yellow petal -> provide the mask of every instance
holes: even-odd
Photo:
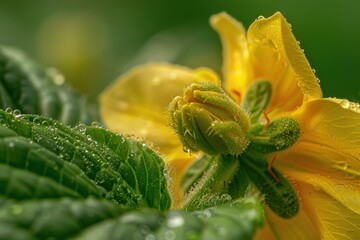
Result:
[[[301,207],[299,213],[294,217],[290,219],[284,219],[278,216],[266,207],[265,210],[266,219],[265,226],[261,229],[259,229],[255,236],[254,240],[286,240],[297,239],[301,240],[314,239],[321,239],[319,233],[307,212]]]
[[[251,58],[250,61],[254,72],[253,79],[262,78],[266,78],[272,82],[274,95],[271,100],[269,108],[273,110],[280,108],[282,112],[292,110],[297,106],[301,105],[303,98],[301,92],[309,99],[321,98],[322,95],[319,83],[309,63],[294,36],[289,25],[279,12],[268,18],[257,19],[249,28],[248,33],[248,46]]]
[[[223,87],[235,98],[239,97],[232,91],[238,91],[238,93],[245,94],[246,90],[248,86],[248,79],[252,79],[249,63],[249,51],[248,53],[245,31],[242,25],[226,13],[222,13],[211,16],[210,22],[212,26],[220,35],[222,41],[223,47],[223,70],[222,68],[223,76]]]
[[[183,152],[182,147],[178,147],[180,148],[175,149],[172,153],[168,155],[167,159],[166,168],[168,173],[170,177],[169,185],[169,189],[172,201],[172,209],[180,208],[184,200],[184,194],[181,188],[181,183],[183,176],[190,165],[196,160],[198,156],[194,155],[186,154]]]
[[[182,95],[183,88],[191,83],[207,81],[215,83],[219,82],[217,76],[211,71],[204,68],[193,70],[183,67],[167,64],[147,64],[134,69],[122,76],[100,95],[100,111],[101,117],[105,125],[112,131],[123,134],[135,135],[153,143],[159,147],[161,153],[168,154],[172,152],[181,145],[179,140],[172,129],[166,125],[168,124],[167,108],[172,98],[178,95]]]
[[[329,99],[324,99],[307,102],[292,115],[301,122],[302,129],[302,133],[296,145],[290,149],[278,154],[279,161],[277,166],[286,174],[295,178],[296,180],[305,182],[325,192],[352,211],[360,215],[360,112],[345,108],[341,104]]]
[[[360,235],[360,215],[350,210],[323,191],[305,183],[296,182],[295,185],[299,195],[301,204],[300,211],[294,218],[288,219],[281,219],[268,209],[266,209],[266,217],[267,219],[265,227],[257,232],[255,239],[280,240],[297,239],[301,240],[314,239],[320,239],[333,240],[337,239],[346,240],[359,239]]]
[[[321,239],[332,240],[347,240],[360,239],[360,215],[352,211],[321,190],[317,190],[305,184],[300,188],[307,188],[303,192],[303,205],[306,212],[310,214],[312,219],[317,222],[316,225],[319,230],[321,234]],[[307,229],[302,229],[305,231]]]

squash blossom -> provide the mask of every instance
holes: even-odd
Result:
[[[134,69],[123,76],[100,96],[101,116],[106,126],[112,131],[140,136],[159,147],[159,151],[166,159],[170,173],[173,177],[171,183],[174,202],[174,207],[180,206],[183,198],[179,185],[184,172],[199,156],[197,152],[211,154],[219,153],[251,158],[255,153],[264,158],[257,162],[256,157],[243,163],[250,168],[258,164],[273,166],[274,172],[269,167],[269,172],[277,181],[290,183],[290,193],[296,201],[290,206],[295,206],[290,213],[268,202],[265,211],[267,220],[263,228],[257,232],[256,239],[360,239],[360,114],[359,105],[344,99],[323,98],[319,83],[302,50],[292,33],[291,27],[279,12],[269,18],[259,17],[246,32],[240,23],[224,13],[211,16],[211,25],[221,35],[224,51],[222,90],[219,86],[220,80],[214,72],[205,68],[193,69],[167,64],[148,64]],[[180,139],[169,126],[169,121],[180,137]]]

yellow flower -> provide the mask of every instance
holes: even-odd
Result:
[[[359,105],[345,100],[322,98],[319,82],[291,31],[291,27],[279,12],[268,18],[260,18],[251,25],[247,33],[241,25],[225,13],[211,17],[211,24],[221,36],[224,47],[223,86],[239,104],[243,101],[245,92],[253,82],[259,79],[268,79],[271,83],[273,93],[266,110],[271,122],[285,116],[294,118],[300,123],[301,129],[300,137],[294,145],[287,149],[276,153],[277,159],[274,166],[290,180],[295,188],[300,200],[300,211],[294,218],[283,219],[266,207],[266,225],[256,234],[256,239],[360,239],[360,114]],[[173,184],[173,193],[176,197],[175,204],[182,200],[178,183],[184,171],[196,157],[184,153],[180,142],[167,125],[167,106],[174,96],[181,95],[184,87],[195,82],[220,82],[212,70],[204,69],[193,70],[182,67],[164,64],[150,64],[138,68],[123,76],[101,95],[101,113],[104,123],[113,131],[141,136],[157,145],[176,175]],[[259,120],[265,123],[265,117]]]
[[[167,167],[172,177],[173,184],[170,184],[173,203],[174,207],[181,203],[182,199],[180,192],[179,184],[182,174],[197,156],[183,151],[183,146],[174,132],[168,125],[169,122],[167,110],[169,104],[174,97],[182,94],[184,87],[194,83],[207,82],[218,83],[220,82],[217,76],[213,71],[203,68],[192,70],[188,68],[166,64],[148,64],[134,69],[120,78],[111,86],[100,95],[100,114],[105,125],[112,131],[119,133],[132,135],[144,138],[147,142],[155,144],[167,162]]]

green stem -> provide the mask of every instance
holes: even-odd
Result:
[[[185,202],[183,208],[189,210],[201,209],[225,203],[231,201],[232,197],[228,194],[229,186],[234,177],[238,170],[240,164],[237,158],[232,156],[217,155],[215,156],[207,156],[210,162],[208,168],[204,171],[206,171],[199,180],[197,180],[191,188],[185,195]]]

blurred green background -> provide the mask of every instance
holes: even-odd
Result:
[[[226,11],[242,22],[246,28],[260,15],[267,17],[280,10],[293,27],[293,31],[321,82],[324,95],[360,101],[360,49],[358,44],[360,40],[360,0],[331,1],[319,0],[257,0],[253,1],[233,0],[210,0],[206,1],[186,0],[179,1],[163,0],[65,0],[61,1],[45,0],[14,0],[10,1],[0,0],[0,44],[13,46],[22,49],[33,59],[45,66],[58,68],[64,75],[67,82],[94,101],[99,92],[122,73],[135,65],[149,61],[164,61],[177,63],[191,67],[208,66],[219,72],[221,65],[221,47],[219,38],[209,25],[208,20],[211,15],[222,11]]]

